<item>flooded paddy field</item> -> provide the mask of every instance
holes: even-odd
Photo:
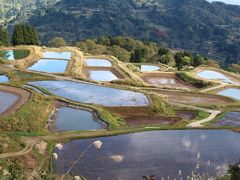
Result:
[[[225,116],[217,120],[213,125],[215,127],[226,127],[224,126],[233,127],[240,127],[240,112],[228,112]]]
[[[219,72],[216,70],[203,70],[196,73],[196,75],[197,77],[208,80],[217,80],[227,83],[231,84],[240,85],[240,78],[238,78],[229,74],[221,72]]]
[[[72,55],[71,52],[44,52],[43,57],[45,59],[61,59],[70,60]]]
[[[86,58],[85,61],[86,66],[89,67],[112,67],[112,63],[111,61],[107,59],[97,58]]]
[[[102,129],[107,126],[98,116],[96,112],[85,109],[84,109],[77,107],[73,107],[66,105],[68,104],[61,103],[57,103],[55,106],[56,110],[55,108],[54,114],[50,117],[51,120],[50,125],[50,129],[54,131],[60,131],[81,130],[97,130]]]
[[[14,50],[0,50],[0,58],[2,58],[6,60],[11,60],[9,61],[23,59],[30,55],[30,51],[28,50],[12,49]]]
[[[156,71],[160,70],[160,67],[159,66],[149,65],[142,65],[141,64],[140,69],[142,72],[147,72]]]
[[[96,104],[106,106],[148,106],[149,104],[148,98],[142,93],[119,89],[101,86],[85,83],[69,81],[60,80],[58,81],[44,81],[30,82],[29,84],[41,87],[56,95],[72,100],[77,102],[86,103]]]
[[[83,71],[86,76],[90,79],[94,81],[110,82],[111,81],[119,79],[122,79],[123,77],[118,71],[113,68],[109,67],[111,68],[102,67],[92,68],[87,67],[89,68],[84,68],[84,71]]]
[[[240,89],[238,88],[225,88],[225,89],[218,92],[219,96],[220,95],[226,96],[237,100],[240,100]]]
[[[60,60],[52,59],[41,59],[39,60],[34,64],[32,66],[28,67],[28,70],[44,72],[51,73],[64,73],[67,68],[69,61],[67,60],[62,60],[58,59]]]
[[[95,138],[74,140],[68,142],[63,145],[64,149],[60,151],[55,147],[54,152],[58,154],[58,159],[53,161],[53,171],[57,174],[64,174],[83,151],[88,146],[98,139],[104,143],[101,149],[92,148],[84,155],[79,163],[78,162],[71,172],[73,176],[81,175],[88,179],[140,179],[144,176],[154,175],[158,179],[169,176],[173,179],[178,177],[179,171],[180,169],[184,180],[186,176],[191,174],[197,163],[197,157],[199,155],[200,173],[207,172],[211,175],[215,175],[217,167],[222,174],[226,173],[227,167],[229,163],[236,162],[240,154],[240,134],[235,132],[224,130],[181,130],[177,131],[159,131],[135,133],[110,137]],[[210,160],[210,166],[207,165]]]
[[[18,88],[8,86],[0,85],[0,114],[5,115],[7,115],[11,114],[21,107],[29,98],[30,97],[30,93],[28,91]]]
[[[208,94],[203,94],[189,93],[191,92],[185,93],[175,91],[159,90],[154,90],[152,91],[160,94],[165,95],[168,100],[182,103],[186,104],[197,105],[220,105],[229,104],[234,102],[235,101],[227,97],[223,97],[218,95]]]
[[[0,83],[5,83],[9,82],[9,78],[8,77],[4,75],[0,75]]]
[[[189,85],[176,76],[175,74],[171,73],[147,73],[142,76],[143,81],[149,84],[160,87],[178,88],[187,89],[195,89],[194,87]]]

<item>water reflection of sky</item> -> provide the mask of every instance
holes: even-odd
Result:
[[[3,113],[4,112],[13,105],[14,105],[14,104],[18,99],[19,97],[17,95],[10,93],[0,91],[0,113]]]
[[[117,80],[118,78],[110,71],[98,71],[90,70],[90,79],[96,81],[107,81],[105,82],[110,81]]]
[[[200,164],[201,170],[206,170],[208,161],[211,160],[210,173],[215,174],[215,168],[219,166],[222,169],[226,168],[226,164],[237,161],[240,156],[240,143],[239,145],[240,134],[228,131],[209,131],[197,130],[195,131],[160,131],[139,133],[110,137],[92,139],[76,140],[70,142],[64,145],[64,150],[59,152],[59,160],[54,162],[55,172],[59,173],[66,170],[77,156],[89,143],[99,139],[103,142],[103,147],[99,150],[92,149],[77,166],[73,171],[74,175],[80,173],[89,179],[97,179],[99,176],[103,179],[115,179],[119,178],[126,179],[141,179],[142,176],[154,174],[159,180],[162,176],[176,177],[180,168],[184,175],[190,175],[191,171],[196,165],[197,154],[200,153]]]
[[[90,67],[111,67],[112,65],[112,64],[109,60],[105,59],[101,59],[87,58],[86,61],[86,65]]]
[[[227,77],[223,74],[215,71],[209,70],[205,70],[203,71],[202,71],[196,74],[198,77],[210,80],[222,80],[220,81],[232,84],[239,84],[233,81],[229,78]]]
[[[129,91],[112,88],[105,87],[101,86],[92,85],[84,83],[80,83],[69,81],[40,81],[38,82],[31,82],[30,84],[36,85],[46,89],[52,93],[64,97],[68,99],[85,103],[92,103],[101,105],[106,106],[147,106],[149,103],[147,98],[144,94],[136,92]]]
[[[39,60],[34,64],[30,67],[28,68],[29,70],[45,72],[52,73],[64,73],[67,67],[69,61],[65,60],[55,60],[45,59],[41,59]]]
[[[223,90],[218,93],[220,95],[221,95],[233,98],[237,100],[240,100],[240,89],[233,88],[230,88]]]
[[[160,67],[159,66],[147,65],[141,65],[141,71],[144,71],[142,72],[147,71],[156,71],[160,69]]]
[[[43,57],[43,58],[48,59],[63,59],[70,60],[72,55],[71,52],[44,52]]]
[[[9,78],[8,77],[4,75],[0,75],[0,83],[4,83],[9,82]]]

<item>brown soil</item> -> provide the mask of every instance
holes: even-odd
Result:
[[[172,125],[180,121],[181,121],[182,118],[180,117],[166,117],[154,115],[153,113],[147,111],[147,109],[143,107],[130,107],[132,108],[124,107],[108,107],[107,109],[112,113],[114,113],[120,115],[125,121],[129,126],[133,127],[145,125]]]
[[[111,67],[84,67],[83,71],[84,75],[88,78],[90,78],[90,71],[109,71],[113,73],[117,78],[122,79],[124,78],[123,75],[118,72],[115,68]]]
[[[33,170],[37,168],[38,163],[36,157],[31,153],[27,154],[26,154],[20,157],[17,157],[16,160],[19,165],[28,169],[29,169]]]
[[[174,91],[160,90],[152,90],[155,92],[162,94],[162,95],[166,95],[167,99],[171,101],[179,102],[187,104],[196,105],[222,105],[229,104],[234,102],[235,101],[229,98],[217,95],[203,94],[198,94],[187,92],[189,93],[178,92]]]
[[[175,73],[144,73],[141,78],[142,78],[143,81],[149,84],[154,85],[160,87],[172,88],[177,89],[192,89],[190,90],[197,89],[192,86],[189,85],[176,76]]]
[[[194,111],[184,110],[180,110],[176,112],[176,116],[180,117],[185,120],[193,120],[194,119],[198,116],[198,112],[193,110]]]
[[[20,88],[11,87],[11,86],[0,85],[0,91],[7,92],[15,94],[19,97],[17,101],[12,107],[8,108],[5,112],[1,113],[0,114],[1,115],[10,115],[17,111],[19,108],[27,102],[31,95],[32,94],[28,91]]]

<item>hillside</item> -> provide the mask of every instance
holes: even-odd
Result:
[[[12,18],[17,18],[18,22],[25,21],[28,17],[30,23],[37,27],[42,43],[45,44],[54,37],[59,36],[64,37],[68,42],[73,43],[81,41],[87,38],[96,38],[100,36],[127,36],[136,38],[141,40],[152,41],[171,48],[184,49],[203,54],[216,59],[229,63],[237,63],[240,58],[240,30],[240,6],[228,5],[220,2],[210,3],[205,0],[104,0],[22,0],[24,1],[16,0],[14,5],[13,0],[8,1],[0,0],[1,12],[1,20],[6,24],[12,24]],[[12,29],[10,25],[9,29]]]
[[[181,48],[198,52],[215,58],[224,60],[226,58],[230,61],[234,61],[239,57],[240,41],[238,37],[240,36],[240,6],[227,5],[223,3],[210,3],[204,0],[140,0],[100,0],[62,0],[54,6],[54,8],[47,9],[39,15],[33,17],[29,20],[33,25],[37,26],[38,30],[41,34],[42,41],[46,42],[54,36],[62,36],[70,42],[74,42],[82,40],[86,38],[90,38],[106,35],[110,35],[114,36],[121,35],[135,37],[135,38],[157,42],[172,48]]]
[[[3,25],[8,24],[17,20],[22,20],[32,15],[33,11],[37,9],[39,10],[42,8],[48,7],[54,4],[60,0],[0,0],[0,25]]]

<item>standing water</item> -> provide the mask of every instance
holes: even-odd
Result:
[[[198,72],[196,75],[201,78],[209,80],[221,80],[223,82],[233,84],[239,84],[235,82],[234,82],[229,78],[223,74],[215,71],[209,70],[203,70],[205,71]]]
[[[220,95],[221,95],[233,98],[233,99],[240,100],[240,89],[233,88],[230,88],[223,90],[218,93]]]
[[[86,110],[76,109],[68,107],[61,107],[61,108],[57,110],[57,118],[55,123],[55,127],[56,129],[61,131],[74,130],[95,130],[102,129],[102,125],[98,122],[101,121],[91,112]]]
[[[26,58],[28,55],[29,57],[30,51],[28,50],[0,50],[0,58],[2,58],[6,60],[16,60]]]
[[[75,101],[85,103],[91,103],[106,106],[148,106],[149,102],[146,96],[142,93],[118,89],[95,85],[81,82],[66,81],[60,80],[62,81],[44,81],[30,82],[29,84],[41,87],[56,95]]]
[[[9,82],[9,78],[8,77],[4,75],[0,75],[0,83],[5,83]]]
[[[149,71],[157,71],[161,68],[159,66],[147,65],[141,65],[141,70],[142,72]]]
[[[16,103],[16,101],[20,98],[17,95],[10,93],[2,91],[0,91],[0,113],[3,113],[4,112]]]
[[[43,57],[43,58],[48,59],[63,59],[70,60],[72,55],[71,52],[44,52]]]
[[[111,61],[110,61],[106,59],[101,59],[87,58],[85,61],[87,66],[90,67],[112,67],[112,65]]]
[[[91,148],[81,159],[72,170],[71,173],[75,176],[81,175],[88,179],[124,179],[128,180],[137,179],[142,179],[143,176],[155,175],[156,179],[167,178],[168,175],[172,179],[176,178],[179,179],[178,175],[180,169],[184,180],[187,175],[191,175],[192,171],[196,167],[197,161],[197,156],[199,156],[200,172],[202,173],[207,171],[212,175],[216,175],[216,168],[218,168],[221,173],[225,174],[228,164],[237,161],[240,157],[240,134],[235,132],[220,130],[214,130],[210,131],[204,130],[184,130],[182,131],[162,131],[144,132],[117,136],[87,139],[73,140],[63,145],[65,147],[60,151],[55,147],[54,152],[58,154],[58,159],[53,161],[54,173],[61,174],[65,173],[87,146],[97,140],[100,140],[104,143],[101,149]],[[211,163],[209,167],[208,166],[209,159]]]
[[[67,60],[61,60],[45,59],[41,59],[39,60],[34,64],[30,67],[28,68],[29,70],[45,72],[50,73],[64,73],[67,67],[69,61]]]

